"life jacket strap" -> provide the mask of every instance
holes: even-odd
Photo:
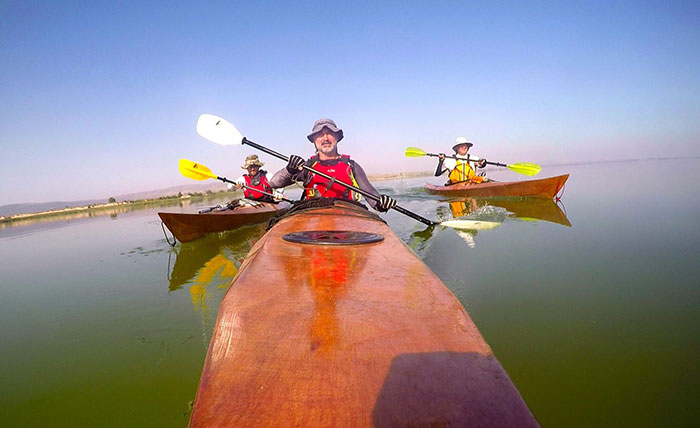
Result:
[[[324,192],[324,194],[326,193],[332,188],[336,181],[336,177],[332,177],[330,181],[329,181],[327,186],[326,187],[326,192]]]

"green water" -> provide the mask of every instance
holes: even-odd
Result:
[[[697,184],[700,159],[543,168],[540,177],[571,173],[562,201],[565,221],[554,203],[540,208],[519,200],[468,201],[468,218],[503,222],[499,228],[470,233],[441,228],[429,229],[395,212],[384,215],[392,229],[412,248],[461,300],[542,426],[693,426],[700,416],[696,404],[700,391],[700,318],[697,311],[700,303],[700,188]],[[0,416],[3,426],[186,426],[219,304],[241,260],[263,231],[263,226],[249,227],[172,248],[164,241],[157,210],[195,212],[196,206],[142,209],[127,213],[0,229],[0,348]],[[375,183],[381,190],[393,194],[402,206],[430,218],[452,218],[450,204],[421,190],[426,178]],[[491,174],[495,179],[510,180],[521,178],[508,170]]]

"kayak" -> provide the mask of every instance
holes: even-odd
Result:
[[[159,217],[178,240],[183,243],[192,241],[210,233],[221,232],[235,229],[247,225],[268,221],[271,217],[286,212],[292,205],[285,201],[277,203],[258,202],[254,205],[238,206],[232,209],[202,213],[174,213],[158,212]]]
[[[461,304],[431,270],[393,233],[380,217],[351,202],[323,198],[290,210],[254,245],[222,300],[190,417],[190,427],[222,426],[506,426],[533,427],[539,424]]]
[[[518,196],[554,198],[564,185],[570,175],[568,174],[558,176],[541,179],[510,182],[497,182],[491,181],[482,183],[460,182],[451,185],[439,186],[427,183],[426,188],[429,193],[456,196]]]

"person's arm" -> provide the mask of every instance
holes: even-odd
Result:
[[[284,187],[276,188],[272,187],[270,181],[267,177],[267,172],[264,177],[265,177],[265,182],[267,186],[269,188],[268,192],[274,194],[273,198],[276,200],[282,200],[284,196],[284,192],[285,188]]]
[[[296,155],[290,155],[287,166],[276,172],[269,181],[272,188],[282,188],[294,183],[292,182],[303,180],[303,173],[306,171],[300,170],[301,165],[304,164],[304,159]]]
[[[232,181],[234,181],[234,183],[228,183],[227,186],[228,189],[231,190],[235,187],[240,189],[245,183],[245,179],[242,175]]]
[[[352,168],[354,177],[357,183],[359,188],[380,198],[386,200],[385,204],[387,204],[391,207],[395,206],[396,202],[391,198],[386,195],[382,195],[376,190],[367,177],[366,174],[362,168],[358,163],[354,162]],[[378,206],[379,202],[369,198],[366,198],[371,207],[376,210],[382,212],[386,212],[389,208]]]
[[[287,186],[293,183],[293,175],[288,172],[286,168],[282,168],[274,174],[272,178],[269,181],[271,187],[276,188],[282,188]]]
[[[443,167],[443,163],[445,159],[445,155],[441,153],[440,152],[439,160],[436,169],[434,176],[435,175],[436,177],[441,175],[448,170],[444,168]]]

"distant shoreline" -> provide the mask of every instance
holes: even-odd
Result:
[[[428,176],[432,175],[432,172],[405,172],[386,174],[368,175],[368,179],[371,181],[380,181],[397,179],[404,178],[412,178],[424,176]]]
[[[180,193],[176,195],[166,195],[158,198],[118,201],[77,206],[27,213],[21,213],[5,216],[0,216],[0,224],[7,224],[21,222],[29,222],[50,217],[77,214],[86,214],[97,213],[127,207],[133,207],[172,201],[183,200],[201,200],[212,197],[220,196],[229,193],[234,193],[227,190],[223,190],[216,192],[210,190],[205,192],[196,192]],[[406,172],[400,173],[372,175],[367,177],[372,181],[383,181],[404,178],[410,178],[430,175],[429,172]]]
[[[4,224],[44,219],[49,217],[79,214],[95,214],[120,208],[141,206],[181,200],[201,200],[224,195],[228,193],[234,193],[226,190],[215,192],[212,191],[163,196],[158,198],[109,202],[100,204],[92,204],[84,206],[67,207],[62,209],[49,210],[30,213],[23,213],[6,216],[0,216],[0,224]]]
[[[170,188],[137,193],[116,197],[123,200],[109,203],[96,203],[85,205],[65,206],[65,208],[57,209],[45,209],[38,211],[17,212],[17,208],[10,210],[16,212],[4,216],[0,214],[0,224],[6,224],[20,220],[24,220],[75,213],[89,213],[130,206],[145,205],[158,202],[178,200],[179,196],[173,196],[172,192],[180,192],[186,196],[181,199],[189,199],[198,195],[227,192],[225,190],[197,189],[193,191],[192,186],[176,186]],[[678,156],[674,157],[661,157],[630,159],[615,159],[607,160],[543,164],[543,166],[576,166],[597,163],[607,163],[605,164],[650,161],[662,161],[688,159],[699,159],[700,156]],[[433,172],[404,172],[367,175],[370,181],[380,181],[427,176],[432,176]],[[21,205],[34,205],[65,204],[62,202],[49,202],[45,203],[11,204],[0,206],[0,209]],[[170,194],[172,196],[150,197],[160,194],[166,195]],[[90,201],[74,201],[74,203],[83,204]],[[132,197],[136,199],[121,199]]]

